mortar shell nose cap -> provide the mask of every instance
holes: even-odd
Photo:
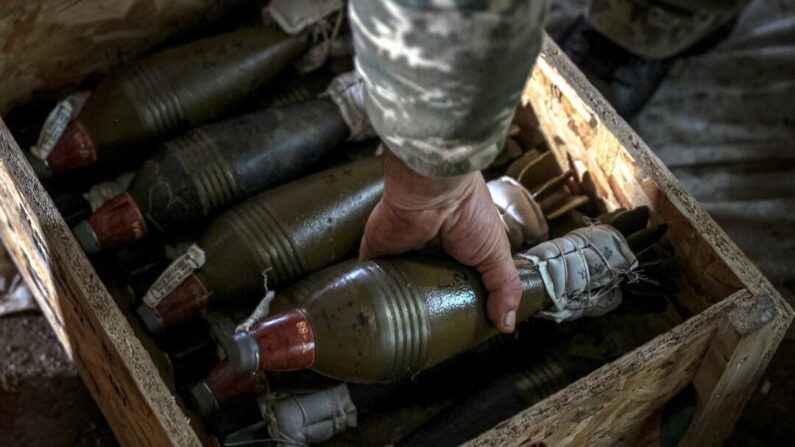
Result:
[[[25,155],[29,163],[33,169],[36,176],[41,179],[46,179],[52,177],[52,171],[46,161],[43,160],[34,155],[30,152],[25,152]]]
[[[205,382],[201,382],[191,387],[188,393],[187,398],[189,406],[197,411],[204,416],[211,414],[219,410],[219,405],[217,400],[214,395]]]
[[[81,123],[73,119],[67,126],[47,158],[47,162],[52,172],[57,174],[75,170],[84,167],[91,165],[97,162],[98,157],[96,149],[91,137]]]
[[[160,315],[157,310],[145,304],[141,304],[135,311],[140,318],[148,332],[154,336],[161,335],[165,329],[165,325]]]
[[[96,209],[88,220],[94,236],[98,245],[94,251],[118,247],[130,242],[142,239],[148,232],[146,221],[131,193],[125,192],[112,198]],[[94,248],[93,244],[84,245],[84,249]],[[88,231],[85,227],[82,231]],[[90,237],[87,242],[91,241]]]
[[[73,233],[77,239],[84,251],[89,254],[97,253],[101,251],[102,247],[98,237],[94,229],[88,220],[83,220],[76,225],[73,229]]]
[[[237,371],[253,372],[257,370],[259,365],[259,347],[254,337],[247,332],[237,332],[232,339],[232,343],[227,346],[227,354],[229,362]]]

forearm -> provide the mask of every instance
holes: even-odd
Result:
[[[427,176],[446,176],[462,174],[486,167],[499,152],[524,84],[539,50],[546,0],[506,0],[501,2],[480,0],[433,1],[429,0],[351,0],[350,18],[355,40],[358,67],[366,82],[368,94],[366,104],[373,127],[390,149],[414,171]]]

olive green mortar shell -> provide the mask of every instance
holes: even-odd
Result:
[[[153,149],[154,143],[185,131],[193,127],[216,120],[226,112],[239,106],[268,81],[300,56],[307,44],[303,36],[290,36],[274,28],[257,27],[211,37],[156,53],[140,61],[121,68],[104,79],[92,93],[77,117],[73,119],[47,159],[48,168],[54,174],[69,171],[103,160],[120,164],[140,160]]]
[[[318,99],[282,108],[260,111],[201,127],[165,144],[162,152],[145,163],[132,180],[127,193],[129,199],[121,206],[113,200],[95,211],[86,224],[80,224],[75,231],[87,253],[113,247],[144,236],[150,231],[171,234],[212,216],[242,199],[283,183],[305,172],[322,156],[328,153],[350,134],[337,105],[331,99]]]
[[[173,325],[196,316],[208,306],[208,298],[217,303],[229,300],[260,298],[264,293],[263,272],[267,272],[268,286],[278,286],[338,262],[348,256],[358,247],[368,217],[383,193],[383,163],[381,157],[369,157],[329,169],[262,193],[227,211],[213,222],[198,244],[205,251],[206,263],[152,309],[144,303],[139,310],[150,331],[159,332],[165,326]]]
[[[498,423],[503,421],[560,390],[578,378],[569,374],[567,363],[573,361],[565,356],[559,359],[549,357],[537,360],[527,367],[494,377],[482,383],[473,383],[461,399],[429,420],[396,445],[402,447],[426,447],[442,445],[459,445],[494,427]],[[527,359],[516,359],[521,363]]]
[[[339,380],[362,383],[381,383],[406,378],[468,349],[497,334],[497,329],[490,323],[486,310],[487,293],[476,270],[462,265],[450,259],[410,255],[358,263],[347,262],[315,274],[279,295],[272,312],[294,308],[259,322],[247,332],[235,334],[235,342],[228,350],[230,363],[244,370],[278,371],[311,368],[320,373]],[[540,272],[529,261],[517,257],[516,262],[524,292],[516,321],[525,320],[540,311],[548,302]]]

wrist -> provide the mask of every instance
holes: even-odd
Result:
[[[477,171],[461,175],[441,177],[429,177],[418,173],[413,170],[387,148],[384,152],[385,161],[384,166],[385,189],[384,194],[384,200],[395,206],[408,210],[424,210],[446,208],[454,205],[473,191],[474,182],[481,173]]]

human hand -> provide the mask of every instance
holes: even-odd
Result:
[[[515,327],[516,313],[521,297],[521,284],[511,254],[505,228],[480,172],[474,172],[458,176],[434,178],[418,175],[387,149],[385,153],[385,190],[382,198],[369,217],[360,248],[360,261],[387,255],[394,255],[421,248],[430,243],[439,243],[444,251],[459,262],[477,268],[489,293],[487,309],[489,317],[501,332],[510,333]]]

